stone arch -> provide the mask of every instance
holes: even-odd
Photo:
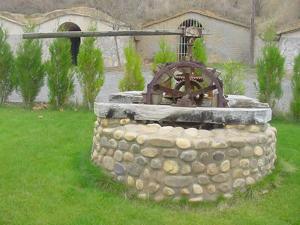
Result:
[[[188,41],[186,37],[181,36],[179,40],[179,46],[178,54],[179,60],[180,60],[184,59],[187,54],[188,46]],[[193,19],[187,19],[180,24],[179,29],[181,29],[189,27],[194,27],[203,28],[202,24],[197,20]]]
[[[81,38],[77,37],[79,38],[75,37],[77,38],[70,38],[71,44],[72,64],[77,65],[77,57],[78,55],[81,42]],[[58,31],[81,31],[81,29],[77,24],[70,22],[65,22],[59,26]]]

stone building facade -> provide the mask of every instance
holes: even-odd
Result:
[[[204,31],[207,35],[204,36],[206,48],[207,48],[208,58],[209,62],[221,62],[231,60],[241,61],[247,63],[249,62],[250,52],[250,30],[248,26],[219,16],[209,11],[190,10],[167,18],[149,23],[143,25],[143,29],[155,29],[159,30],[164,29],[170,29],[174,30],[178,29],[188,21],[192,21],[192,25],[195,25],[203,27]],[[145,60],[150,60],[153,58],[154,54],[159,48],[159,41],[162,37],[144,37],[136,38],[137,48],[138,50]],[[177,36],[167,36],[162,38],[164,38],[178,55],[182,55],[182,40]]]

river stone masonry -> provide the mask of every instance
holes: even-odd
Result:
[[[276,158],[276,129],[267,124],[255,125],[227,125],[223,128],[210,130],[192,128],[186,129],[181,127],[163,126],[153,123],[145,125],[127,118],[119,119],[106,119],[98,117],[95,123],[92,156],[92,161],[101,167],[119,181],[124,183],[137,192],[137,196],[143,199],[152,199],[156,201],[167,199],[179,199],[183,197],[188,198],[190,202],[195,202],[211,200],[215,200],[220,196],[231,197],[234,191],[242,189],[257,182],[272,171]]]

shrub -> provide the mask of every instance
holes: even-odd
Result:
[[[276,102],[282,95],[282,90],[281,85],[282,79],[284,75],[284,66],[285,60],[283,56],[281,55],[280,51],[276,45],[276,44],[270,42],[266,44],[266,45],[263,49],[263,54],[262,58],[258,60],[257,65],[257,75],[259,94],[259,100],[268,103],[270,107],[274,108]]]
[[[204,43],[204,39],[202,38],[197,38],[194,43],[193,45],[192,52],[193,59],[204,64],[208,63],[207,62],[207,56],[206,49]]]
[[[119,85],[119,89],[122,91],[140,91],[144,90],[144,82],[145,84],[144,78],[142,74],[141,67],[141,59],[137,52],[131,42],[124,50],[126,60],[125,67],[125,74],[124,78],[120,81]]]
[[[175,62],[177,61],[177,57],[176,53],[172,51],[170,46],[167,43],[165,39],[161,39],[159,45],[160,46],[159,50],[154,56],[152,67],[153,72],[155,72],[157,69],[158,65],[163,64],[169,63],[171,62]]]
[[[44,66],[42,60],[42,46],[40,40],[24,40],[20,45],[17,50],[16,63],[16,73],[17,83],[18,89],[22,95],[23,101],[26,107],[32,107],[33,103],[41,88],[43,86],[45,73]]]
[[[78,69],[79,71],[78,76],[81,87],[83,91],[84,98],[84,102],[88,107],[91,110],[96,97],[104,83],[104,64],[103,60],[102,53],[95,45],[96,38],[85,38],[80,48],[78,59]]]
[[[10,46],[7,42],[7,36],[6,31],[2,29],[1,25],[0,27],[0,105],[4,103],[11,92],[12,92],[15,85],[14,72],[14,58]]]
[[[291,105],[291,110],[293,115],[295,119],[300,119],[300,53],[295,59],[294,67],[293,72],[294,70],[292,81],[293,95],[293,99]]]
[[[241,63],[231,61],[228,62],[223,64],[224,70],[221,76],[223,81],[224,87],[224,94],[228,95],[232,94],[233,95],[241,95],[245,94],[245,86],[243,82],[245,76],[244,75],[244,69]]]
[[[67,39],[56,39],[49,47],[50,54],[50,58],[46,64],[46,69],[48,77],[48,83],[50,104],[56,108],[61,108],[67,103],[68,99],[72,94],[74,90],[73,75],[71,69],[72,65],[71,46],[71,42]]]

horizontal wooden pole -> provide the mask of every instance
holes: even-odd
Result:
[[[53,38],[67,38],[88,37],[104,37],[125,36],[142,36],[169,35],[183,35],[183,31],[179,30],[129,30],[127,31],[97,31],[93,32],[71,31],[62,32],[46,33],[27,33],[23,34],[23,38],[26,39],[34,39]]]

